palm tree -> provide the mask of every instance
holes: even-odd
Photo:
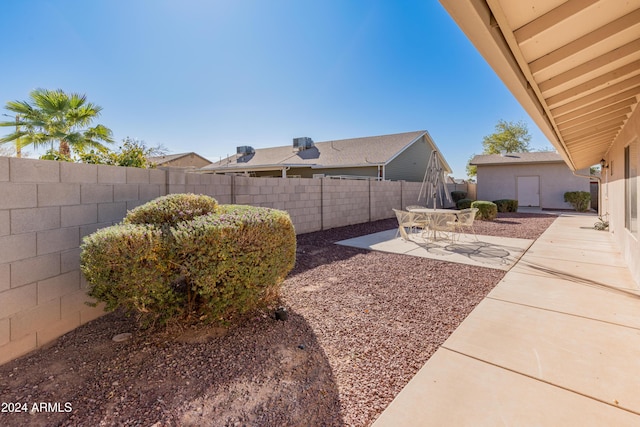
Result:
[[[0,127],[16,126],[16,131],[0,139],[0,144],[16,141],[20,149],[30,145],[36,148],[49,144],[58,143],[60,154],[67,157],[71,156],[71,151],[78,152],[83,152],[88,149],[107,150],[103,143],[113,143],[111,130],[104,126],[99,124],[93,127],[89,127],[93,120],[99,116],[102,107],[86,101],[86,96],[75,93],[67,94],[60,89],[56,90],[36,89],[30,93],[30,101],[8,101],[5,108],[14,113],[17,118],[15,122],[0,122]]]

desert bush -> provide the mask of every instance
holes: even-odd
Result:
[[[472,199],[461,199],[456,202],[456,208],[459,209],[467,209],[471,207],[471,204],[475,201]]]
[[[98,300],[105,303],[105,311],[111,311],[121,306],[125,311],[140,313],[144,318],[144,323],[151,323],[160,318],[168,318],[178,315],[179,308],[183,303],[184,297],[171,286],[178,276],[180,271],[168,260],[170,253],[165,233],[154,225],[140,224],[121,224],[101,229],[84,238],[81,248],[81,270],[89,283],[88,294]]]
[[[451,193],[452,201],[457,204],[458,201],[466,198],[467,194],[466,192],[462,191],[452,191]]]
[[[476,215],[476,219],[485,220],[490,220],[488,221],[494,220],[497,216],[497,207],[495,203],[487,201],[474,201],[471,205],[472,208],[478,208],[478,211]]]
[[[296,241],[294,227],[287,212],[272,209],[229,205],[218,206],[215,200],[206,202],[197,201],[189,195],[182,198],[160,198],[140,207],[132,219],[139,222],[143,218],[156,224],[133,223],[130,216],[121,224],[99,230],[83,240],[81,256],[81,268],[89,283],[88,295],[106,303],[106,311],[121,307],[126,311],[136,313],[144,326],[156,322],[164,323],[171,319],[181,320],[202,319],[218,322],[227,321],[236,314],[245,312],[276,299],[282,282],[294,265]],[[160,212],[152,212],[156,206]]]
[[[182,221],[190,220],[198,216],[216,212],[218,204],[214,198],[205,195],[187,194],[172,194],[163,196],[135,208],[128,212],[123,222],[126,224],[161,224],[174,225]]]
[[[188,300],[189,309],[204,313],[216,320],[247,311],[277,298],[280,285],[295,263],[296,236],[290,218],[286,212],[272,209],[241,206],[226,206],[222,215],[202,217],[177,225],[174,233],[177,255],[183,266],[181,272],[187,283],[191,284]]]
[[[581,191],[574,191],[572,192],[566,192],[564,195],[564,201],[569,203],[573,206],[576,211],[581,212],[586,212],[590,206],[591,196],[589,192]]]
[[[501,213],[510,212],[517,212],[518,206],[518,202],[517,200],[509,199],[502,199],[498,200],[494,200],[493,202],[497,207],[497,211]]]

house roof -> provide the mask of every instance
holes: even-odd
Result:
[[[147,157],[148,161],[155,163],[160,166],[161,165],[190,155],[194,155],[208,162],[211,161],[201,156],[194,152],[188,152],[186,153],[173,154],[169,155],[153,156]]]
[[[328,141],[314,142],[314,147],[299,151],[295,151],[291,145],[268,148],[255,149],[255,153],[243,156],[234,155],[199,169],[203,171],[218,171],[274,170],[286,167],[310,167],[316,169],[330,168],[363,167],[387,164],[403,151],[424,135],[434,150],[439,151],[425,130],[395,134]],[[445,168],[450,172],[451,168],[441,156]]]
[[[476,155],[469,163],[472,165],[492,165],[515,164],[548,163],[564,163],[562,156],[556,152],[524,152],[520,153],[508,153],[504,155],[499,154],[483,155]]]
[[[581,169],[598,163],[607,153],[640,100],[640,1],[598,0],[569,1],[563,0],[439,0],[449,13],[563,157],[572,170]]]

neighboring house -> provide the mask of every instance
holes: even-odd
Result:
[[[536,0],[439,0],[445,8],[560,154],[571,170],[581,170],[602,162],[605,170],[602,177],[600,213],[608,215],[610,232],[623,254],[636,281],[640,284],[640,235],[638,223],[639,200],[638,167],[640,163],[640,112],[637,106],[640,99],[640,79],[638,61],[640,54],[640,2],[607,0],[565,2],[561,1],[543,2]]]
[[[237,147],[237,154],[202,168],[200,172],[215,173],[239,173],[260,177],[301,177],[305,178],[332,177],[388,180],[423,181],[427,164],[431,151],[439,151],[426,130],[396,134],[319,142],[314,142],[309,138],[295,138],[292,145],[258,149],[248,146]],[[452,170],[439,152],[442,165],[449,174]]]
[[[159,167],[165,167],[185,169],[199,169],[212,163],[211,161],[193,152],[184,153],[167,155],[148,157],[148,161],[155,163]]]
[[[525,153],[515,153],[484,155],[476,155],[469,163],[477,167],[477,199],[491,201],[501,199],[511,199],[518,200],[518,206],[531,206],[550,209],[572,209],[569,203],[564,202],[564,193],[570,191],[590,191],[589,167],[576,172],[583,177],[575,176],[557,152],[527,152]]]

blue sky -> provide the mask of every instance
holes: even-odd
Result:
[[[472,153],[482,153],[482,137],[493,132],[498,119],[527,122],[534,150],[552,146],[436,0],[90,0],[4,0],[0,23],[4,51],[0,79],[0,106],[11,100],[25,100],[35,87],[85,93],[90,101],[104,107],[98,122],[110,128],[118,142],[127,136],[143,140],[150,146],[162,144],[172,153],[194,151],[213,160],[235,153],[236,145],[251,145],[258,148],[290,144],[293,137],[306,136],[322,141],[427,129],[458,177],[466,177],[465,166]]]

